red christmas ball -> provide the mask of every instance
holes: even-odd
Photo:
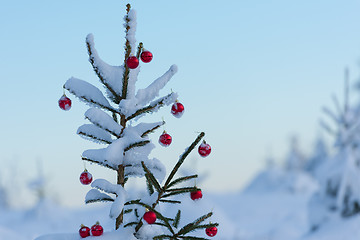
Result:
[[[204,141],[203,141],[199,147],[198,149],[198,153],[201,155],[199,156],[206,157],[211,153],[211,146]]]
[[[79,235],[82,237],[80,238],[85,238],[89,236],[90,236],[90,228],[83,225],[81,225],[81,228],[79,230]]]
[[[155,223],[156,219],[156,215],[153,211],[149,211],[145,213],[143,217],[143,218],[148,224],[152,224]]]
[[[66,111],[70,109],[71,107],[71,99],[70,99],[64,94],[58,101],[59,107],[64,110]]]
[[[184,111],[184,107],[183,104],[179,103],[180,102],[176,102],[172,105],[171,112],[173,115],[174,116],[178,118],[179,118],[183,115]]]
[[[126,64],[130,69],[134,69],[138,67],[139,63],[139,61],[137,57],[135,56],[131,56],[126,60]]]
[[[149,51],[146,50],[142,52],[140,56],[141,60],[145,63],[149,63],[153,58],[153,54]]]
[[[91,227],[91,232],[93,236],[99,236],[103,234],[103,227],[98,223],[100,222],[96,222],[96,224]]]
[[[93,178],[92,179],[92,174],[90,173],[85,169],[81,174],[80,177],[80,181],[83,185],[87,185],[91,183]]]
[[[196,190],[198,191],[191,192],[190,195],[191,199],[193,200],[197,200],[202,198],[202,191],[200,190]]]
[[[210,228],[206,228],[205,231],[208,236],[213,237],[217,234],[217,230],[218,231],[216,227],[208,227]]]
[[[172,141],[172,137],[164,131],[162,135],[160,135],[159,140],[160,145],[161,145],[165,147],[169,146],[170,145]]]

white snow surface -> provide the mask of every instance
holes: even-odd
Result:
[[[80,126],[77,131],[77,134],[80,134],[80,136],[86,139],[100,143],[103,143],[100,141],[95,140],[92,138],[86,136],[92,136],[97,138],[95,139],[104,140],[108,142],[112,142],[113,140],[110,134],[106,131],[100,128],[95,125],[91,124],[85,124],[81,126]]]
[[[109,86],[120,96],[121,96],[122,86],[122,81],[119,81],[119,79],[122,79],[124,72],[124,66],[112,66],[103,61],[99,56],[97,51],[95,48],[94,37],[92,34],[88,34],[86,38],[86,41],[89,45],[92,52],[92,56],[94,63],[94,65],[98,70],[103,78],[105,83]],[[113,98],[113,94],[108,90],[107,91],[107,95]]]
[[[356,240],[360,238],[360,215],[344,219],[332,216],[316,231],[310,231],[307,212],[308,202],[312,195],[311,186],[307,187],[308,191],[289,192],[286,188],[274,188],[265,191],[266,187],[260,187],[261,183],[265,186],[269,186],[267,177],[261,181],[256,177],[257,184],[256,188],[248,187],[246,192],[209,194],[203,189],[203,198],[197,201],[192,201],[188,194],[183,194],[179,200],[184,202],[180,205],[161,204],[158,209],[167,216],[174,216],[179,207],[182,211],[182,217],[179,227],[212,210],[214,214],[210,220],[219,223],[218,234],[211,239],[232,240],[337,240],[341,239],[348,240]],[[121,239],[134,240],[131,228],[113,231],[114,221],[108,216],[110,204],[101,204],[85,205],[77,209],[64,208],[52,202],[48,201],[39,204],[28,210],[22,210],[0,209],[0,239],[13,240],[79,240],[78,231],[81,223],[89,227],[99,220],[105,231],[103,235],[98,237],[89,237],[86,239],[109,240]],[[154,236],[160,232],[159,226],[145,224],[140,234]],[[283,175],[277,171],[267,170],[259,174],[263,176],[272,176],[278,179]],[[203,231],[196,231],[195,236],[207,237]],[[148,197],[147,202],[151,202],[153,197]],[[136,195],[136,191],[132,190],[131,195]],[[273,173],[265,173],[269,171]]]
[[[85,117],[91,122],[97,126],[98,126],[111,133],[116,136],[119,136],[121,132],[122,128],[119,124],[115,122],[113,118],[106,113],[100,109],[96,108],[89,108],[85,113]]]
[[[125,200],[126,202],[127,193],[123,187],[121,185],[113,184],[108,181],[104,179],[97,179],[90,185],[94,188],[104,191],[108,193],[116,194],[116,196],[115,200],[112,204],[110,210],[110,215],[108,215],[112,218],[115,218],[120,215],[121,212],[124,206]]]
[[[153,82],[147,87],[144,89],[140,89],[138,90],[136,95],[137,103],[138,105],[142,106],[148,103],[154,99],[155,97],[159,96],[159,92],[169,81],[172,77],[177,71],[178,69],[176,65],[172,65],[169,70],[160,77]]]
[[[72,77],[64,84],[64,88],[66,89],[80,99],[91,106],[97,106],[97,104],[110,108],[112,108],[110,104],[103,94],[98,88],[87,82],[83,80],[82,80]],[[92,102],[85,101],[84,98],[85,98],[91,101]]]

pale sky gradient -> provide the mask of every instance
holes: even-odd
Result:
[[[321,131],[318,125],[322,106],[332,106],[330,98],[332,93],[342,96],[344,66],[349,66],[352,81],[359,76],[360,36],[360,0],[334,1],[329,0],[275,1],[245,1],[227,0],[221,1],[190,0],[175,1],[154,1],[130,1],[138,16],[137,40],[142,42],[155,56],[151,64],[142,65],[138,87],[143,87],[162,74],[174,63],[178,65],[179,71],[161,94],[166,94],[172,89],[180,94],[180,100],[187,110],[181,119],[174,119],[166,108],[148,118],[157,121],[164,117],[167,122],[166,129],[175,138],[172,147],[165,149],[159,146],[153,154],[165,163],[168,169],[176,162],[178,156],[194,139],[199,131],[206,131],[206,141],[214,148],[211,156],[203,159],[193,155],[188,159],[187,166],[193,166],[195,161],[199,173],[211,173],[202,184],[203,191],[238,191],[264,164],[264,158],[270,153],[280,163],[288,149],[290,135],[298,134],[301,149],[309,153],[315,138]],[[81,205],[88,187],[82,186],[77,179],[84,167],[80,157],[85,149],[100,147],[80,138],[75,133],[78,127],[86,122],[83,115],[87,107],[69,94],[73,101],[73,107],[68,113],[58,109],[57,102],[62,94],[62,84],[72,76],[100,85],[89,63],[85,45],[85,38],[88,33],[94,33],[96,47],[102,58],[110,64],[119,65],[123,60],[124,31],[122,26],[126,2],[122,1],[67,0],[59,1],[2,1],[0,9],[0,58],[2,90],[1,112],[1,155],[0,182],[23,189],[27,181],[36,175],[36,163],[38,159],[42,160],[50,194],[59,196],[61,201],[68,205]],[[107,177],[108,171],[96,165],[87,168],[96,177]],[[18,199],[23,200],[27,193],[24,189]],[[156,141],[161,132],[152,135]]]

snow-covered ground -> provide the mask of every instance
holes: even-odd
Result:
[[[213,221],[219,221],[218,234],[212,239],[231,240],[337,240],[341,239],[348,240],[360,239],[360,216],[355,216],[347,219],[335,218],[321,226],[317,231],[311,233],[308,223],[307,212],[308,200],[317,187],[316,183],[310,177],[303,173],[290,173],[273,169],[274,170],[261,172],[242,192],[227,194],[208,194],[204,193],[204,197],[198,201],[193,201],[185,194],[182,199],[183,221],[189,221],[210,210],[214,211]],[[91,226],[98,220],[103,225],[105,232],[102,237],[90,237],[86,239],[116,239],[112,236],[121,236],[121,233],[112,232],[114,222],[108,216],[110,205],[102,204],[85,205],[77,209],[64,208],[45,199],[32,209],[24,210],[0,210],[0,240],[26,240],[31,239],[50,240],[80,239],[78,232],[80,224]],[[175,209],[164,206],[162,210],[170,214],[175,214]],[[207,237],[203,232],[198,232],[198,236]]]

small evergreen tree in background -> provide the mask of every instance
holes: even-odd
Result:
[[[95,86],[77,78],[71,78],[64,84],[64,88],[92,107],[85,112],[85,117],[91,123],[80,126],[77,132],[80,136],[98,143],[108,145],[104,148],[85,150],[82,155],[82,160],[108,168],[116,172],[117,177],[115,183],[110,179],[97,179],[92,182],[92,176],[86,169],[81,176],[81,181],[85,184],[91,183],[92,188],[86,195],[85,203],[104,202],[112,202],[109,216],[115,220],[115,229],[132,229],[132,234],[139,239],[207,239],[207,238],[192,236],[192,231],[203,229],[209,237],[216,235],[218,223],[207,222],[213,213],[209,212],[189,223],[180,225],[181,211],[179,210],[175,216],[168,216],[157,208],[161,204],[182,204],[176,197],[180,194],[188,193],[193,199],[202,198],[201,189],[195,186],[178,185],[197,178],[196,174],[187,176],[175,177],[179,169],[188,155],[199,145],[198,151],[201,156],[207,156],[211,150],[210,146],[203,140],[205,134],[202,131],[180,156],[174,167],[166,178],[165,167],[157,158],[149,159],[149,154],[155,146],[151,142],[148,136],[163,125],[164,121],[153,123],[135,123],[149,113],[155,112],[161,107],[172,104],[172,112],[174,116],[180,117],[184,110],[183,105],[177,102],[178,94],[172,92],[165,96],[158,98],[159,92],[168,82],[177,71],[176,65],[172,65],[166,72],[147,87],[136,91],[136,83],[140,70],[139,59],[146,63],[151,61],[152,53],[144,49],[143,43],[136,44],[135,36],[136,24],[136,15],[128,3],[125,19],[125,27],[126,37],[124,63],[120,66],[112,66],[104,62],[99,56],[95,48],[93,35],[89,34],[86,39],[86,44],[89,56],[89,60],[95,72],[105,89],[105,95]],[[145,177],[147,185],[147,195],[139,199],[128,199],[125,188],[127,180],[132,177]],[[66,111],[71,107],[71,100],[64,95],[59,101],[59,106]],[[167,147],[171,142],[171,136],[164,132],[159,141]],[[158,225],[161,230],[157,235],[153,233],[144,226],[150,224]],[[96,234],[102,234],[102,230],[97,227]],[[88,230],[84,229],[85,236]]]
[[[320,183],[320,188],[318,192],[314,194],[309,204],[309,216],[312,229],[317,229],[320,225],[328,220],[334,215],[339,215],[342,217],[348,217],[360,212],[360,150],[359,146],[360,136],[360,116],[350,107],[349,100],[348,74],[346,69],[345,80],[345,99],[343,107],[341,107],[336,97],[333,98],[336,108],[336,113],[324,107],[324,112],[328,115],[335,124],[335,130],[325,123],[321,122],[324,128],[335,137],[335,142],[336,152],[334,156],[321,165],[317,175]]]

